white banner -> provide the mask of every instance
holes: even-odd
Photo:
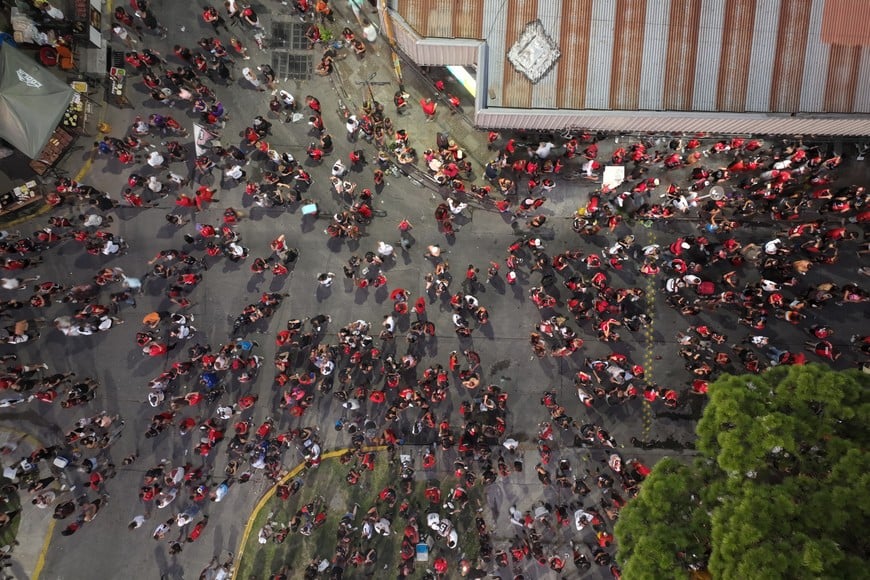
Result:
[[[607,187],[612,190],[622,184],[625,178],[625,166],[606,166],[603,174],[602,185],[603,187]]]
[[[217,138],[217,135],[213,134],[197,123],[193,123],[193,131],[195,143],[195,147],[196,155],[199,156],[204,155],[207,151],[208,144],[213,139]]]

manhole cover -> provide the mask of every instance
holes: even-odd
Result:
[[[272,52],[272,66],[279,78],[305,80],[310,78],[312,66],[312,56],[309,54],[299,54],[284,52]]]

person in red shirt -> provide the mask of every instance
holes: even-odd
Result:
[[[203,11],[202,16],[204,22],[211,24],[217,35],[219,27],[223,26],[228,33],[229,31],[223,18],[214,7],[207,6]]]
[[[185,435],[189,433],[194,426],[195,426],[196,422],[192,417],[188,417],[184,419],[179,423],[179,431],[181,435]]]
[[[128,188],[124,190],[123,196],[125,200],[129,203],[131,207],[141,208],[148,207],[154,207],[157,205],[156,203],[146,204],[143,198],[139,195],[133,192],[131,189]]]
[[[204,185],[199,187],[196,193],[196,198],[195,202],[198,209],[201,210],[203,203],[216,202],[220,200],[214,198],[215,193],[216,195],[216,190],[210,188]]]
[[[195,199],[183,193],[179,193],[176,199],[175,205],[181,207],[198,207],[198,199],[199,198]]]
[[[214,227],[208,224],[203,224],[199,230],[199,234],[204,238],[210,238],[216,236],[217,233]]]
[[[243,411],[249,409],[256,403],[257,397],[253,395],[246,395],[239,399],[238,404],[239,409]]]
[[[426,121],[429,122],[433,121],[436,113],[437,107],[437,103],[429,98],[420,99],[420,104],[423,111],[426,117]]]
[[[321,161],[324,155],[324,151],[316,146],[312,142],[307,149],[307,153],[310,158],[315,161]]]
[[[149,343],[151,344],[146,345],[143,349],[146,354],[152,357],[160,356],[166,354],[170,349],[166,344],[154,342]]]
[[[209,518],[206,514],[201,521],[196,524],[189,534],[187,538],[187,542],[191,543],[197,540],[206,526]]]

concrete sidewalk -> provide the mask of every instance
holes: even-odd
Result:
[[[37,578],[44,562],[45,553],[54,530],[56,520],[52,518],[53,508],[39,509],[31,503],[32,496],[25,489],[19,488],[21,507],[21,516],[17,537],[18,545],[13,546],[11,564],[8,571],[14,578],[24,580]],[[21,425],[21,429],[16,428],[9,423],[19,422],[4,419],[4,425],[0,430],[0,448],[4,449],[2,460],[2,468],[14,467],[36,450],[45,446],[43,436],[51,436],[40,429],[33,429],[32,425]],[[62,496],[61,484],[56,480],[47,488]],[[40,475],[48,475],[48,470],[44,463],[40,467]]]

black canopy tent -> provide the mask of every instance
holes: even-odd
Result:
[[[36,158],[43,149],[63,117],[73,95],[72,88],[35,61],[34,58],[5,43],[0,46],[0,136],[30,158]]]

